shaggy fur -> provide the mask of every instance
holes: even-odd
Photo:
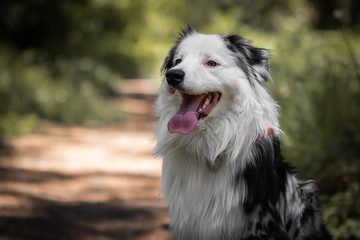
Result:
[[[237,35],[205,35],[188,28],[182,32],[166,57],[162,69],[165,75],[156,104],[160,118],[157,125],[156,134],[158,139],[155,152],[163,157],[161,193],[168,199],[171,218],[171,230],[176,239],[215,239],[245,239],[249,240],[262,239],[331,239],[323,224],[316,198],[318,189],[313,181],[301,181],[296,178],[293,171],[283,160],[280,149],[278,115],[278,106],[265,88],[265,83],[270,80],[268,60],[270,54],[264,49],[253,47],[249,41]],[[211,99],[207,110],[197,109],[195,113],[186,108],[194,107],[191,101],[205,97]],[[268,135],[268,126],[274,130],[275,135]],[[183,126],[182,120],[189,122],[190,126]],[[184,117],[188,112],[191,117]]]

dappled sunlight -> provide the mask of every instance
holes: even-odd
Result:
[[[48,126],[46,130],[9,142],[8,148],[3,149],[0,158],[0,219],[1,223],[0,230],[6,236],[18,238],[27,237],[52,238],[53,235],[60,239],[69,237],[76,238],[96,239],[100,236],[105,239],[171,239],[168,228],[169,218],[166,202],[159,196],[161,161],[152,155],[154,146],[153,127],[156,118],[152,104],[155,98],[153,89],[149,88],[149,80],[128,80],[124,86],[123,95],[113,103],[123,106],[129,118],[127,123],[96,128]],[[16,231],[14,224],[23,231]]]
[[[11,167],[17,166],[25,169],[35,169],[41,171],[52,171],[75,174],[96,171],[104,171],[126,173],[134,173],[159,176],[160,172],[160,160],[156,159],[151,155],[154,146],[153,135],[151,131],[147,132],[135,132],[114,128],[97,129],[75,128],[63,128],[55,127],[46,135],[34,135],[15,140],[13,143],[16,147],[15,159],[3,160],[1,164],[4,166]]]

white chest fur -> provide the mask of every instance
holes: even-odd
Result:
[[[227,235],[233,236],[233,231],[240,232],[239,230],[246,228],[246,221],[242,212],[241,203],[243,197],[240,191],[235,186],[232,171],[224,162],[218,171],[212,172],[207,168],[205,160],[193,159],[190,155],[183,153],[175,152],[170,156],[163,158],[163,170],[161,191],[166,197],[169,203],[172,231],[177,239],[219,239]]]

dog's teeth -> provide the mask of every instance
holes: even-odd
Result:
[[[207,98],[204,104],[204,105],[208,105],[210,103],[210,99],[208,98]]]
[[[206,108],[210,103],[210,98],[207,98],[203,104],[202,107],[199,108],[198,112],[200,112],[206,109]]]

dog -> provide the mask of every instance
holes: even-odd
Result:
[[[156,126],[156,142],[155,153],[163,158],[162,175],[160,193],[165,196],[169,204],[171,232],[176,239],[216,240],[221,239],[271,240],[292,239],[300,240],[332,239],[322,221],[322,217],[317,201],[318,189],[314,181],[301,181],[296,178],[294,170],[284,161],[280,147],[280,130],[278,120],[278,105],[269,93],[265,85],[271,78],[269,70],[269,51],[252,46],[250,41],[238,35],[206,35],[187,27],[181,33],[165,58],[162,68],[164,77],[155,106],[159,115],[159,120]]]

